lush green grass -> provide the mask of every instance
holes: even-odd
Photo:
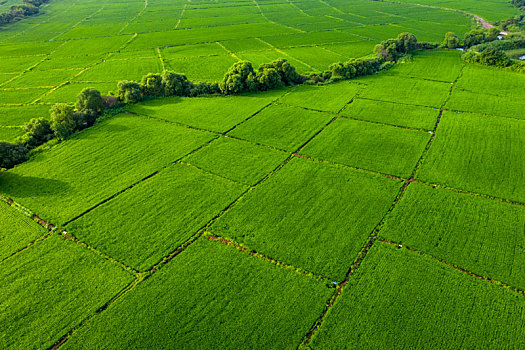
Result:
[[[353,102],[344,109],[341,114],[350,118],[392,125],[419,129],[430,130],[434,129],[439,112],[438,108],[421,107],[417,106],[405,105],[395,103],[375,101],[356,98]]]
[[[16,140],[16,139],[24,134],[24,130],[22,128],[18,127],[4,127],[0,126],[0,141],[6,141],[10,142]]]
[[[430,187],[415,182],[408,187],[405,195],[389,217],[380,233],[382,237],[432,255],[480,275],[504,282],[521,289],[525,289],[525,282],[523,266],[525,262],[523,228],[525,224],[525,208],[492,200]]]
[[[414,54],[413,61],[405,63],[400,63],[388,71],[388,74],[393,75],[403,75],[425,79],[448,82],[454,82],[459,76],[463,63],[460,59],[461,53],[456,50],[430,50],[426,51],[419,51]]]
[[[436,137],[430,149],[423,162],[417,178],[422,180],[495,196],[517,201],[525,202],[525,191],[523,187],[525,180],[523,171],[525,159],[522,151],[525,141],[525,123],[521,121],[495,117],[486,117],[475,114],[445,112],[436,133]]]
[[[225,137],[221,137],[204,148],[182,160],[205,170],[248,185],[253,185],[273,170],[287,158],[289,154],[284,152],[242,141]]]
[[[157,263],[196,233],[199,229],[236,199],[247,187],[198,170],[185,165],[177,164],[162,171],[157,175],[132,188],[111,201],[101,206],[67,226],[68,230],[83,241],[104,252],[120,261],[141,271],[147,270]],[[114,219],[121,216],[121,220]]]
[[[47,231],[22,213],[2,202],[0,202],[0,217],[1,227],[0,238],[0,261],[6,258],[27,246],[28,244],[45,235]]]
[[[21,107],[0,107],[0,125],[5,126],[20,126],[25,122],[32,118],[36,118],[43,117],[47,119],[49,116],[49,112],[50,106],[44,105],[29,105]]]
[[[281,268],[269,262],[254,258],[229,246],[201,239],[154,275],[112,306],[99,317],[90,322],[65,344],[64,349],[91,348],[116,349],[141,347],[150,348],[182,348],[186,349],[205,348],[266,348],[295,349],[323,309],[333,290],[314,279],[299,275],[292,271]]]
[[[390,76],[386,74],[380,74],[369,77],[360,78],[359,81],[368,85],[365,89],[363,89],[359,96],[364,98],[383,101],[423,106],[434,107],[438,108],[447,100],[451,86],[449,83],[437,82],[413,78]]]
[[[325,320],[312,342],[312,349],[344,348],[351,344],[353,348],[388,349],[397,348],[416,349],[471,349],[520,348],[525,346],[525,331],[522,324],[525,302],[524,296],[509,290],[475,278],[429,258],[420,256],[405,249],[400,249],[377,242],[352,277],[333,307],[329,310]]]
[[[161,99],[157,99],[142,103],[128,106],[127,110],[131,112],[151,116],[169,121],[176,122],[195,127],[218,132],[225,132],[254,114],[286,92],[282,90],[278,90],[263,94],[248,94],[234,97],[216,96],[193,98],[184,98],[174,97]]]
[[[307,145],[300,153],[320,159],[332,161],[343,164],[391,175],[395,175],[403,177],[409,177],[417,163],[430,138],[427,132],[403,129],[390,126],[347,119],[339,118]]]
[[[335,116],[325,113],[307,110],[297,107],[291,107],[283,105],[274,105],[267,108],[253,118],[242,124],[230,132],[230,135],[251,141],[276,147],[280,149],[292,152],[296,150],[306,142],[327,124]]]
[[[161,61],[157,58],[152,58],[150,59],[115,60],[109,60],[99,64],[79,75],[76,80],[86,82],[115,82],[122,80],[131,80],[140,81],[143,75],[150,73],[160,73],[162,69]]]
[[[81,71],[79,70],[59,70],[39,71],[34,71],[22,75],[18,78],[3,86],[5,88],[15,88],[38,87],[54,87],[66,81],[68,81],[73,77]]]
[[[117,91],[117,85],[114,83],[86,83],[79,82],[75,83],[67,84],[59,88],[42,98],[41,102],[46,103],[68,103],[70,104],[76,101],[78,94],[85,88],[92,88],[97,90],[103,95],[107,95],[108,92]]]
[[[10,105],[23,104],[32,102],[50,90],[49,88],[25,88],[23,89],[0,89],[0,104],[5,105]],[[27,118],[28,121],[31,118]]]
[[[265,182],[260,185],[217,221],[210,229],[213,233],[239,242],[256,251],[305,270],[329,277],[335,281],[342,281],[351,264],[368,241],[372,230],[390,207],[401,186],[400,182],[382,177],[365,174],[350,170],[295,158]]]
[[[458,80],[457,87],[465,90],[479,94],[489,94],[504,97],[513,97],[517,99],[522,96],[522,92],[525,88],[525,74],[522,74],[495,68],[471,64],[467,64],[463,70],[461,78]]]
[[[137,116],[119,115],[97,125],[54,147],[49,151],[38,154],[29,161],[0,176],[0,192],[13,198],[39,215],[55,224],[62,224],[109,197],[149,175],[211,140],[213,135]]]
[[[338,112],[356,96],[361,87],[360,85],[354,83],[340,82],[340,83],[323,86],[311,86],[305,85],[297,87],[288,94],[281,98],[280,102],[287,104],[318,110],[331,112],[335,113]]]
[[[65,240],[55,235],[0,264],[0,293],[1,297],[0,302],[0,347],[6,349],[50,348],[73,328],[86,319],[133,280],[132,276],[117,266],[105,260],[81,246]]]
[[[455,89],[445,107],[447,109],[453,111],[473,112],[492,115],[522,119],[525,119],[525,110],[523,107],[523,103],[518,97],[505,97],[480,93],[474,93],[459,89]]]

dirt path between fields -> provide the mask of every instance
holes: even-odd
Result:
[[[478,20],[479,20],[481,24],[484,29],[489,29],[493,27],[494,27],[494,25],[490,23],[481,17],[473,14],[469,14],[472,16]]]

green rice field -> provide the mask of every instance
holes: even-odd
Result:
[[[525,74],[464,62],[458,49],[419,49],[381,72],[323,84],[312,81],[258,92],[160,97],[118,106],[90,126],[61,141],[54,139],[31,151],[27,161],[0,172],[0,349],[498,349],[525,349]],[[49,110],[56,102],[74,106],[78,93],[88,86],[115,97],[118,82],[168,70],[184,74],[193,82],[219,83],[232,64],[248,59],[256,70],[260,65],[283,57],[303,75],[324,72],[334,63],[372,56],[375,45],[406,31],[415,34],[420,42],[441,43],[447,31],[462,36],[478,25],[474,15],[493,23],[521,13],[507,0],[452,1],[422,0],[189,0],[50,0],[40,6],[40,13],[0,26],[0,145],[18,140],[25,133],[24,124],[33,118],[50,118]],[[0,14],[22,1],[0,1]]]

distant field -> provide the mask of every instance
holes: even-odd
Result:
[[[525,310],[525,155],[525,75],[463,62],[457,49],[420,50],[384,72],[337,83],[293,86],[260,93],[158,98],[128,105],[60,143],[47,144],[26,162],[0,174],[0,349],[130,349],[134,348],[219,349],[525,349],[523,318]],[[53,102],[74,103],[78,91],[90,86],[105,94],[116,90],[118,79],[140,79],[143,74],[169,69],[186,74],[192,81],[219,81],[232,63],[248,59],[255,65],[285,57],[300,73],[319,72],[336,62],[370,55],[376,43],[410,30],[420,39],[438,43],[449,30],[461,36],[474,25],[466,11],[494,21],[518,14],[507,0],[475,1],[274,0],[270,1],[147,0],[116,1],[49,0],[40,13],[0,29],[0,141],[13,141],[24,132],[22,125],[31,118],[46,117]],[[0,2],[0,11],[12,2]]]

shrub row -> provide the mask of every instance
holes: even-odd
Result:
[[[242,61],[233,64],[220,82],[210,83],[203,82],[195,83],[189,81],[185,75],[167,71],[160,73],[150,73],[142,77],[140,83],[126,80],[118,82],[116,96],[101,96],[99,91],[89,88],[85,89],[78,95],[75,107],[64,103],[55,104],[50,110],[50,121],[43,118],[33,118],[24,125],[25,134],[17,140],[16,144],[0,142],[0,168],[9,168],[26,160],[30,150],[35,148],[52,139],[64,140],[76,132],[91,126],[104,111],[119,105],[119,103],[135,103],[148,99],[164,96],[174,96],[193,97],[202,95],[219,94],[228,95],[249,92],[265,91],[300,84],[309,84],[328,83],[376,73],[391,66],[398,58],[418,48],[434,48],[438,46],[426,43],[419,45],[415,36],[409,33],[402,33],[397,38],[382,43],[377,47],[388,47],[384,50],[375,50],[376,56],[357,59],[332,64],[327,71],[306,76],[299,74],[293,66],[283,58],[261,65],[255,70],[250,62]],[[396,49],[395,59],[389,55],[393,44]],[[383,52],[388,52],[386,57]]]

